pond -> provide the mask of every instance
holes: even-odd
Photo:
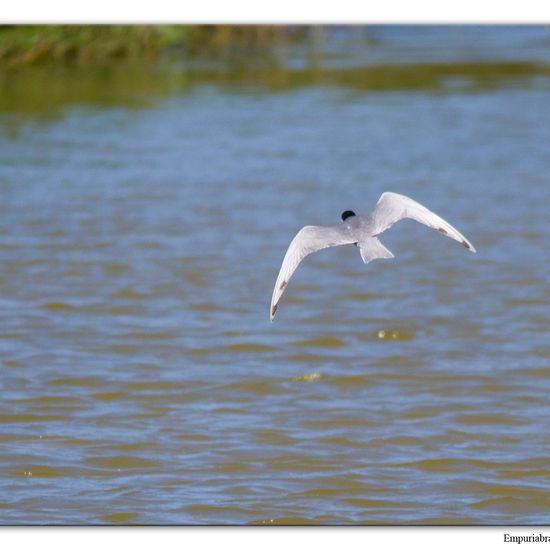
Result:
[[[192,70],[170,62],[140,67],[24,69],[0,77],[0,384],[0,522],[4,524],[414,524],[548,524],[550,496],[550,249],[547,238],[550,197],[550,32],[544,27],[379,27],[363,33],[332,28],[315,47],[289,46],[269,67],[230,69],[198,63]],[[397,224],[380,238],[396,257],[364,265],[356,247],[330,248],[307,258],[293,276],[272,324],[268,318],[271,293],[287,246],[301,226],[338,224],[342,210],[368,213],[387,189],[410,196],[441,215],[474,243],[477,255],[410,219]]]

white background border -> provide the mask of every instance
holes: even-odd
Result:
[[[150,2],[123,0],[97,0],[90,2],[59,0],[23,0],[12,2],[5,0],[0,11],[0,21],[6,23],[57,22],[78,23],[82,22],[109,23],[125,22],[130,23],[220,23],[340,23],[520,23],[533,23],[550,22],[550,2],[543,0],[525,0],[510,2],[503,0],[455,0],[450,2],[427,0],[339,0],[335,1],[309,0],[282,0],[267,2],[244,0],[157,0]]]

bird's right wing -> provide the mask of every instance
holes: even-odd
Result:
[[[476,251],[473,245],[456,229],[442,218],[419,203],[403,195],[391,192],[385,192],[381,196],[372,214],[374,225],[374,234],[376,236],[385,231],[398,221],[405,218],[409,218],[436,230],[450,238],[459,242],[472,252]]]
[[[280,299],[292,275],[302,260],[308,255],[319,250],[330,247],[354,243],[357,240],[349,234],[344,225],[326,227],[318,226],[308,226],[304,227],[299,231],[291,242],[283,260],[275,285],[271,302],[270,313],[271,322],[273,321],[278,305]]]

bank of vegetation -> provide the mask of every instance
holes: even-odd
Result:
[[[276,44],[299,39],[308,33],[308,28],[296,26],[256,25],[1,25],[0,30],[0,67],[16,67],[32,65],[42,65],[52,62],[70,64],[102,64],[115,60],[155,59],[164,54],[195,55],[213,55],[232,48],[266,49]]]
[[[233,92],[269,91],[276,92],[311,86],[330,86],[349,89],[361,93],[374,93],[390,91],[431,91],[435,93],[477,92],[498,88],[547,86],[550,81],[550,66],[539,62],[501,59],[452,61],[422,60],[412,61],[403,54],[391,63],[368,63],[369,48],[376,43],[376,33],[365,27],[340,28],[312,26],[227,25],[0,25],[0,113],[43,113],[47,116],[68,105],[141,106],[159,98],[184,93],[201,86],[225,87]],[[338,57],[349,46],[358,50],[365,53],[364,62],[338,64]]]

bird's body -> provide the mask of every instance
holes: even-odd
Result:
[[[329,247],[350,244],[358,245],[364,264],[376,259],[391,258],[395,256],[379,241],[378,236],[399,220],[409,218],[424,224],[459,242],[474,253],[476,249],[465,237],[446,221],[417,202],[405,196],[390,192],[385,192],[381,196],[374,210],[368,215],[356,215],[351,211],[345,211],[342,215],[342,223],[332,226],[306,226],[299,231],[290,244],[283,261],[275,286],[271,302],[270,315],[272,322],[278,306],[279,301],[292,275],[303,258],[316,251]]]

